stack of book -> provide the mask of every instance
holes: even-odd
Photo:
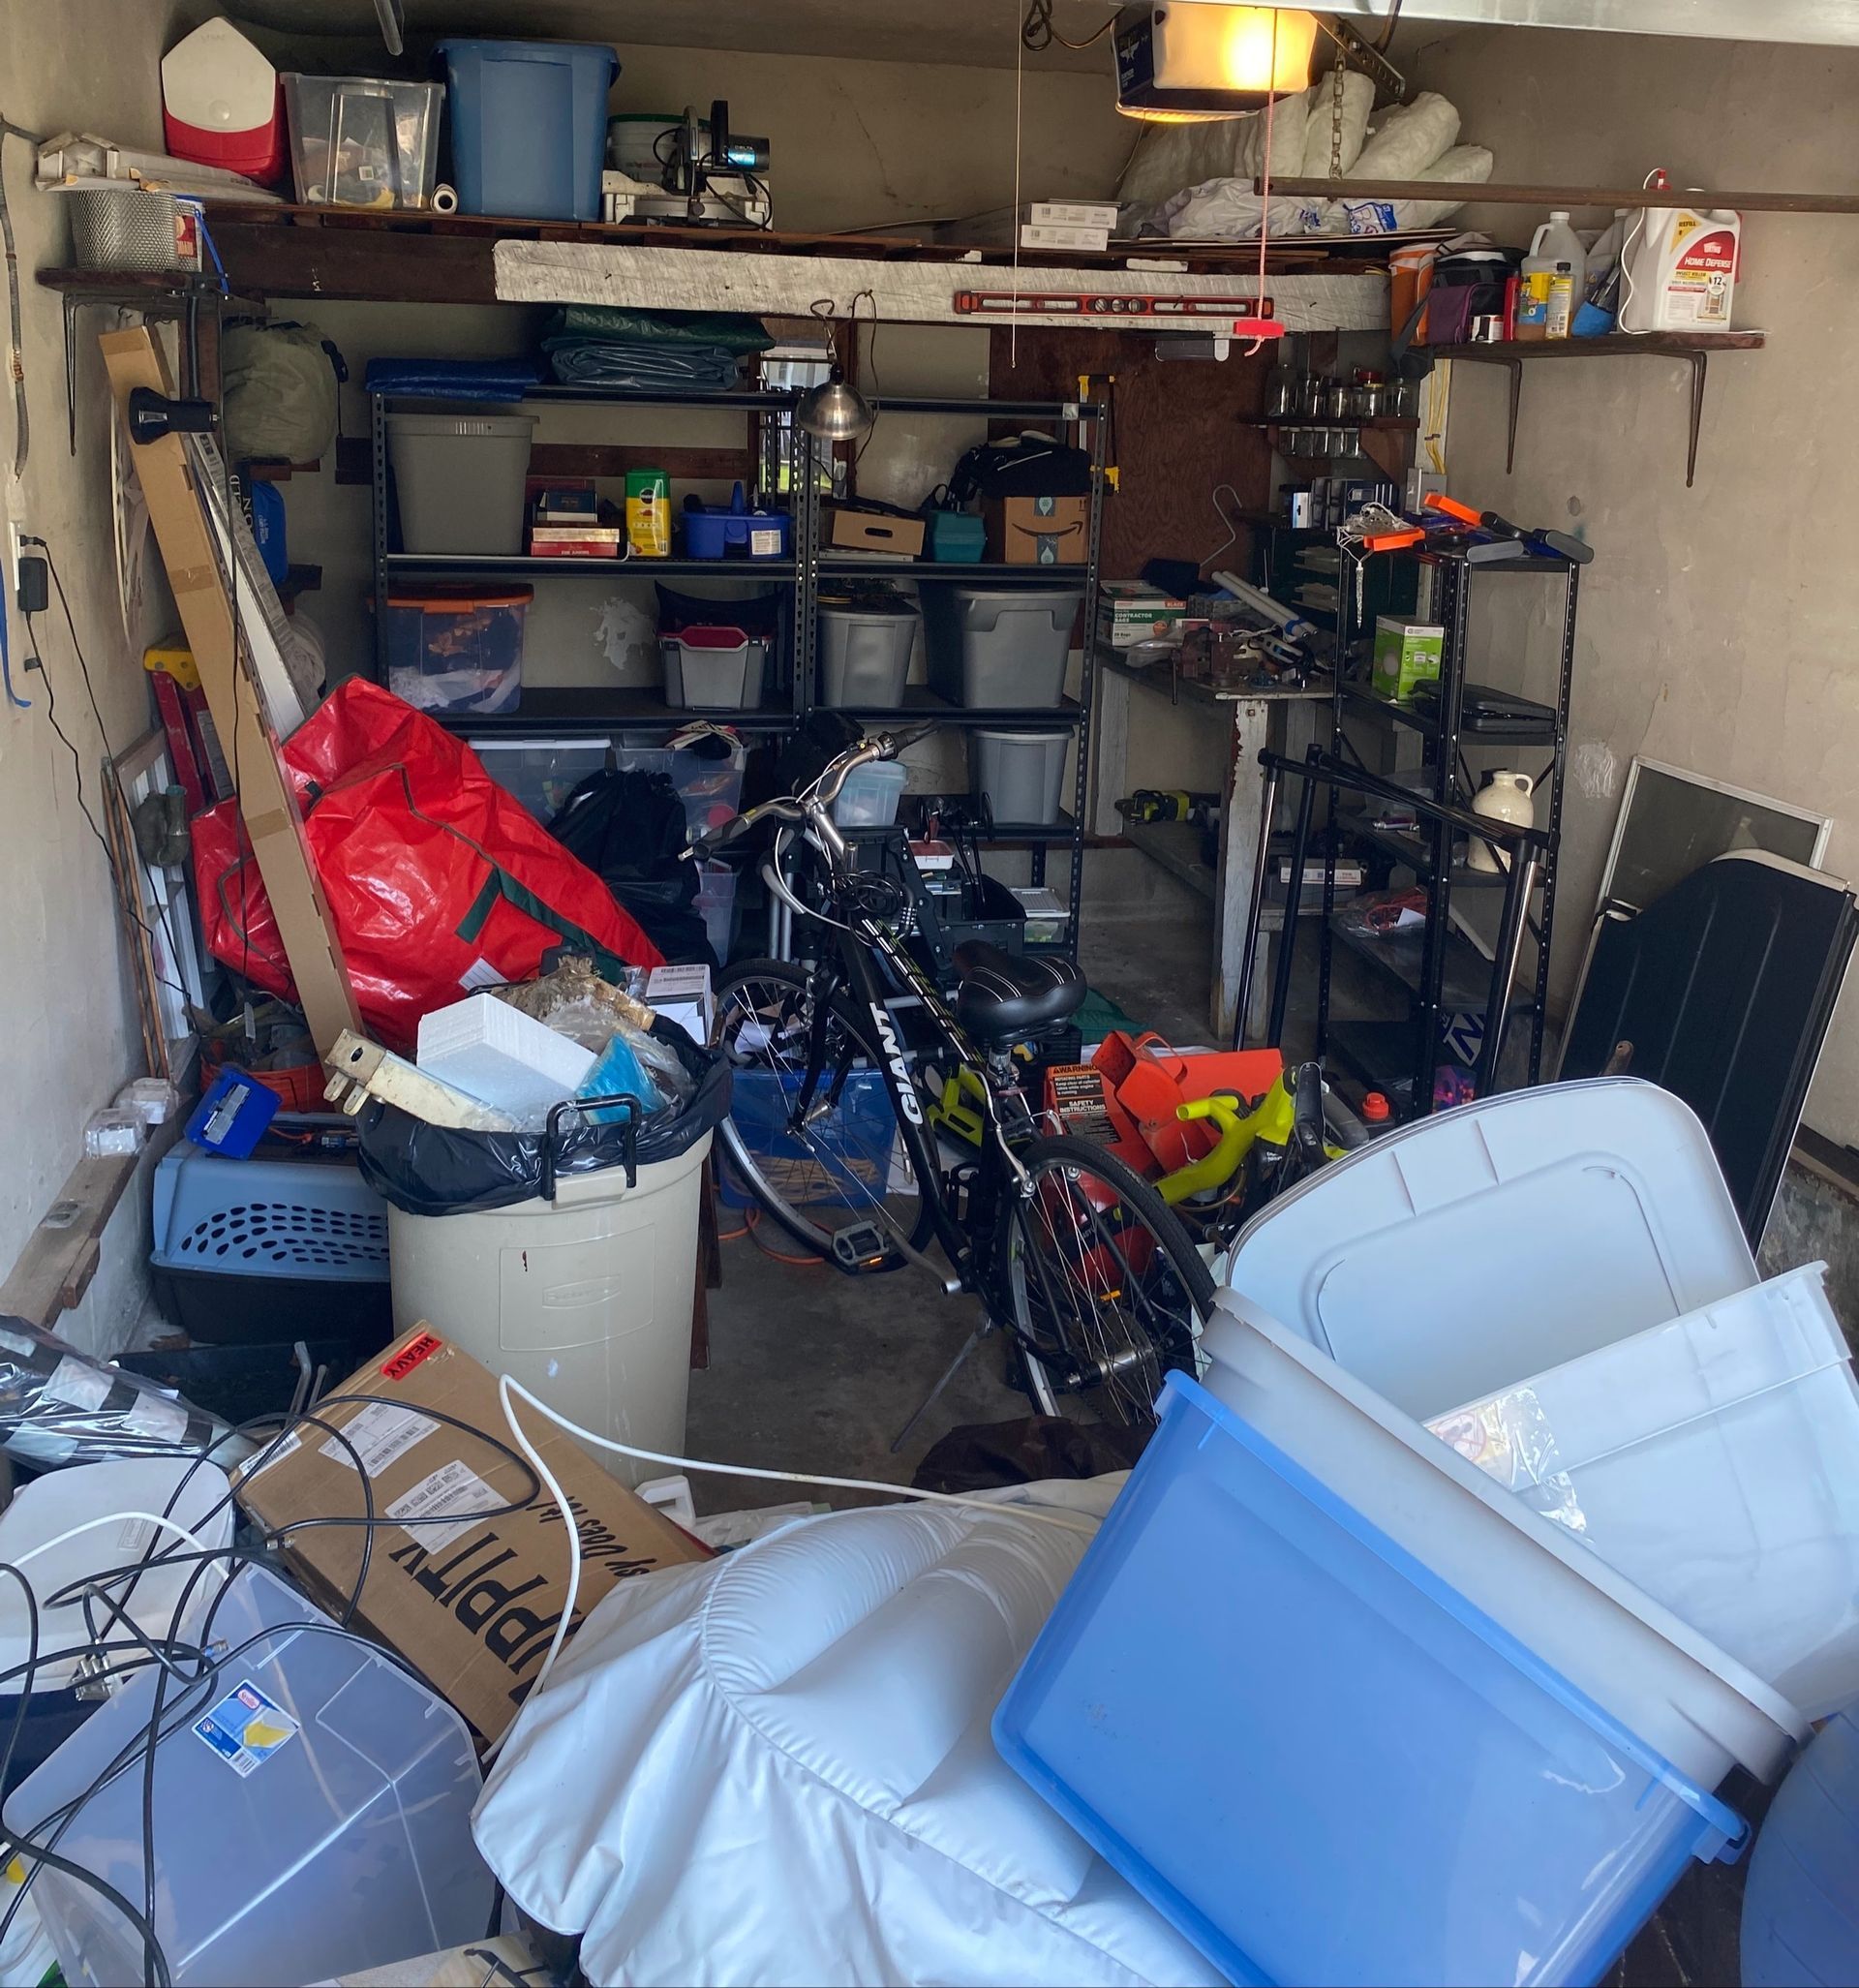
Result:
[[[531,479],[529,551],[534,557],[614,559],[623,556],[624,516],[616,505],[599,501],[593,480],[565,485]]]

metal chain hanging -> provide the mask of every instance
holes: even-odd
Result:
[[[1332,69],[1331,108],[1332,121],[1330,162],[1330,176],[1334,181],[1342,178],[1342,153],[1344,121],[1346,58],[1343,46],[1339,42],[1335,49],[1335,59]]]

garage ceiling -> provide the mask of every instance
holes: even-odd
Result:
[[[1024,0],[404,0],[408,35],[416,45],[447,33],[479,33],[1005,68],[1014,65]],[[1859,46],[1859,0],[1404,0],[1403,22],[1453,26],[1495,25],[1682,36],[1734,41]],[[378,38],[374,0],[243,0],[231,10],[239,16],[275,33]],[[1054,21],[1061,33],[1079,39],[1108,19],[1112,0],[1054,0]],[[1032,59],[1043,67],[1102,72],[1109,61],[1104,46],[1073,52],[1055,45]],[[1332,11],[1366,22],[1386,19],[1389,0],[1332,0]]]

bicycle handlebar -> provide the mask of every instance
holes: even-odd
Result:
[[[863,765],[896,757],[938,728],[932,719],[898,735],[876,734],[832,760],[805,794],[775,798],[689,840],[683,856],[702,860],[743,837],[763,820],[772,818],[804,824],[810,809],[829,810],[851,773]]]

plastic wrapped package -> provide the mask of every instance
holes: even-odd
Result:
[[[1308,109],[1301,170],[1304,177],[1326,177],[1337,165],[1345,176],[1353,171],[1366,140],[1366,128],[1375,96],[1375,83],[1370,77],[1353,69],[1344,73],[1340,147],[1336,159],[1332,159],[1335,123],[1333,76],[1326,75],[1311,87],[1307,98]]]
[[[0,1449],[36,1468],[93,1463],[109,1458],[176,1453],[209,1453],[228,1469],[250,1453],[253,1446],[220,1421],[143,1378],[93,1361],[54,1335],[13,1317],[0,1318]]]
[[[1359,179],[1407,179],[1417,177],[1456,144],[1461,121],[1457,107],[1437,92],[1421,91],[1408,103],[1391,107],[1365,141],[1351,170],[1351,176]]]
[[[1435,227],[1464,206],[1464,197],[1428,200],[1344,199],[1325,202],[1315,224],[1305,231],[1363,235]],[[1417,179],[1469,187],[1488,181],[1494,167],[1494,155],[1483,146],[1468,145],[1453,147],[1412,176]]]
[[[1544,1517],[1581,1535],[1587,1524],[1571,1480],[1565,1468],[1550,1422],[1535,1390],[1526,1385],[1435,1419],[1426,1424],[1429,1430]]]
[[[1147,125],[1117,189],[1119,201],[1145,209],[1157,206],[1184,188],[1220,177],[1236,177],[1249,183],[1258,175],[1265,161],[1266,119],[1263,112],[1196,123]],[[1273,176],[1295,177],[1302,170],[1307,139],[1309,92],[1280,100],[1271,109],[1271,169]]]

